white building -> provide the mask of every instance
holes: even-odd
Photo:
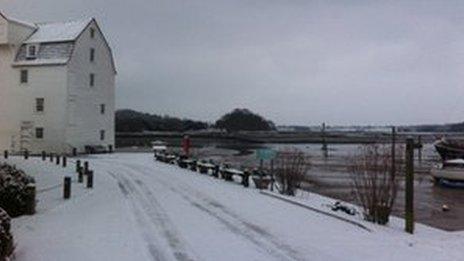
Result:
[[[80,152],[84,151],[86,146],[114,146],[115,77],[116,73],[111,50],[95,19],[57,23],[28,23],[9,18],[0,12],[0,150],[20,151],[27,149],[34,153],[44,151],[58,153],[70,153],[75,147]]]

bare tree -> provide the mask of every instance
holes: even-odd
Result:
[[[398,176],[402,168],[401,162],[392,163],[392,151],[390,146],[374,144],[360,146],[359,154],[350,159],[349,169],[353,183],[353,189],[359,202],[363,206],[365,219],[369,221],[381,224],[386,224],[388,220],[397,195],[398,183]],[[401,158],[400,148],[395,154]]]
[[[310,165],[310,162],[308,158],[302,151],[295,149],[285,149],[278,152],[275,161],[275,177],[278,184],[277,188],[281,194],[293,196],[295,195],[296,189],[300,188],[301,183],[305,180],[307,171]]]

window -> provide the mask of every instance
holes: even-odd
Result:
[[[95,58],[95,50],[96,49],[92,48],[90,50],[90,62],[94,62]]]
[[[103,140],[101,141],[105,140],[105,130],[100,130],[100,140]]]
[[[36,112],[44,112],[44,98],[36,98]]]
[[[23,84],[28,83],[28,70],[21,70],[20,73],[20,83]]]
[[[27,45],[26,50],[26,58],[29,59],[35,59],[37,56],[38,49],[38,45],[34,44],[30,45]]]
[[[95,83],[95,74],[91,73],[90,75],[89,84],[92,88],[93,87]]]
[[[90,36],[92,39],[95,38],[95,29],[94,28],[90,28]]]
[[[100,104],[100,112],[101,114],[105,114],[105,112],[106,108],[104,107],[106,107],[105,104]]]
[[[44,129],[41,127],[39,127],[35,129],[35,135],[37,139],[43,139],[44,135]]]

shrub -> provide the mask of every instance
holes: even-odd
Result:
[[[27,175],[22,171],[15,168],[9,165],[3,164],[5,165],[0,165],[0,207],[4,209],[10,216],[14,217],[26,214],[33,214],[35,209],[35,182],[33,178]]]
[[[285,195],[294,196],[296,192],[296,189],[300,188],[301,184],[306,178],[306,173],[310,165],[309,159],[302,151],[295,149],[284,149],[286,150],[279,151],[275,159],[275,178],[278,184],[277,188],[280,193]]]
[[[5,261],[12,255],[14,248],[14,242],[13,237],[10,231],[11,224],[10,223],[10,218],[6,212],[2,209],[0,207],[0,261]]]
[[[352,158],[349,167],[353,183],[353,190],[355,193],[358,201],[363,207],[365,220],[380,224],[387,224],[397,195],[398,183],[397,178],[402,167],[397,163],[393,166],[392,162],[391,147],[385,145],[371,144],[360,147],[360,153]],[[395,154],[401,156],[400,150]]]

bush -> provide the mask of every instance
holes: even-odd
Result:
[[[227,130],[228,132],[249,131],[269,131],[275,129],[274,124],[263,117],[259,115],[254,113],[247,109],[234,109],[233,111],[224,115],[218,120],[216,121],[215,126],[216,128],[223,129]]]
[[[353,188],[359,203],[363,206],[365,220],[380,224],[387,224],[397,195],[398,183],[397,178],[401,168],[401,164],[396,163],[394,168],[392,162],[391,147],[383,145],[372,144],[366,145],[360,147],[360,153],[351,159],[349,169],[353,182]],[[401,156],[400,149],[395,155]]]
[[[0,208],[3,208],[10,216],[15,217],[25,214],[33,214],[35,210],[35,182],[33,178],[27,175],[22,171],[15,168],[9,165],[3,164],[5,165],[0,165]]]
[[[10,231],[11,224],[10,223],[10,218],[6,212],[2,209],[0,207],[0,261],[5,261],[12,255],[14,248],[14,242],[13,237]]]
[[[295,149],[287,149],[278,152],[275,161],[275,177],[278,184],[277,188],[280,193],[285,195],[294,196],[296,192],[296,189],[300,188],[301,184],[306,178],[306,173],[310,165],[309,159],[302,151]]]

